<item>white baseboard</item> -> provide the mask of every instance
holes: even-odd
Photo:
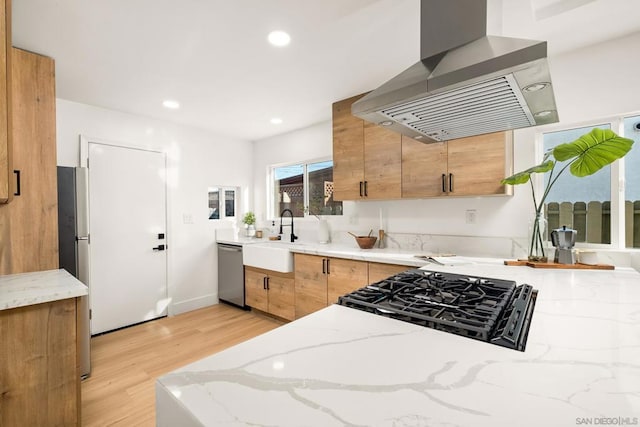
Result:
[[[203,296],[183,301],[175,302],[169,305],[168,310],[168,315],[173,316],[216,304],[218,303],[218,298],[217,294],[209,294]]]

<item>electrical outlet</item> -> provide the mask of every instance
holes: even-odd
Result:
[[[194,223],[193,216],[192,214],[188,213],[184,213],[183,216],[183,223],[186,224],[192,224]]]
[[[469,209],[471,210],[466,210],[465,215],[465,220],[466,224],[476,224],[477,222],[477,211],[473,209]]]

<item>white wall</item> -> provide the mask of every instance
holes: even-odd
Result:
[[[330,224],[334,230],[366,231],[378,228],[380,209],[383,213],[386,230],[393,233],[406,233],[527,239],[529,219],[533,212],[529,186],[516,186],[512,197],[443,198],[420,200],[344,202],[344,218],[329,218]],[[633,53],[640,40],[640,33],[549,59],[555,93],[562,126],[640,109],[640,92],[636,70],[638,63]],[[270,164],[299,161],[332,155],[330,121],[297,131],[255,142],[254,162],[255,210],[262,213],[266,202],[265,185],[265,172]],[[535,165],[535,134],[542,132],[544,127],[515,130],[514,143],[514,172]],[[466,209],[476,210],[477,224],[465,224]],[[514,252],[511,256],[524,255]],[[465,236],[459,239],[464,244]]]
[[[58,99],[57,104],[57,163],[61,166],[77,166],[79,157],[79,135],[111,141],[124,145],[163,151],[167,153],[168,171],[168,272],[169,295],[171,302],[169,313],[174,314],[217,303],[217,262],[215,246],[215,228],[229,227],[229,223],[208,220],[208,187],[218,185],[240,186],[244,201],[251,199],[250,188],[252,184],[252,143],[212,134],[205,131],[171,123]],[[184,215],[192,215],[193,224],[185,224]],[[245,211],[247,207],[245,202],[240,211]]]

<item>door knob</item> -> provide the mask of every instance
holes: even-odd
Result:
[[[158,245],[158,246],[153,248],[153,251],[163,251],[167,248],[166,247],[163,243],[162,245]]]

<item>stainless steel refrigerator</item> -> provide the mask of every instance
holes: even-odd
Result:
[[[59,266],[67,271],[89,287],[89,295],[81,297],[78,306],[78,316],[77,337],[79,341],[81,378],[89,377],[91,371],[90,358],[90,310],[89,300],[91,292],[89,280],[89,248],[88,225],[88,172],[87,168],[59,167],[57,168],[58,194]]]

